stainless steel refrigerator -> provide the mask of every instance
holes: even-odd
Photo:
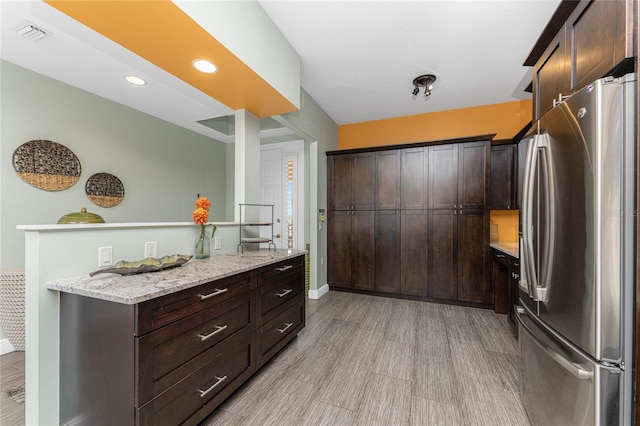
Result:
[[[636,106],[636,78],[634,73],[620,78],[607,78],[596,81],[558,104],[538,120],[524,139],[528,144],[521,212],[520,257],[520,305],[516,307],[522,364],[520,389],[522,402],[533,425],[630,425],[632,419],[633,317],[635,240]]]

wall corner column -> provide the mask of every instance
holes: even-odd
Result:
[[[235,183],[234,188],[234,215],[235,221],[239,221],[239,211],[237,207],[239,203],[260,203],[260,119],[245,109],[235,111],[235,149],[234,160],[235,168],[234,179]]]

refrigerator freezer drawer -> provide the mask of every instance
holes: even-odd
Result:
[[[520,348],[523,361],[520,384],[521,400],[533,426],[597,425],[621,425],[620,392],[623,372],[616,367],[609,367],[598,363],[567,346],[529,317],[525,311],[517,315],[518,320]]]

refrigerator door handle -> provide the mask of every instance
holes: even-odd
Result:
[[[529,296],[536,300],[537,277],[535,275],[535,270],[533,240],[532,236],[533,232],[533,214],[532,210],[533,200],[533,187],[535,180],[535,172],[537,167],[538,135],[534,136],[529,144],[527,152],[527,159],[525,163],[525,180],[523,188],[523,209],[524,213],[522,217],[523,222],[522,227],[523,240],[522,253],[523,283],[527,288],[527,292]]]
[[[536,300],[547,303],[551,272],[553,269],[554,252],[555,220],[556,203],[553,163],[549,143],[549,137],[547,134],[539,135],[536,147],[544,181],[543,190],[545,199],[543,211],[545,215],[545,228],[542,233],[542,238],[539,238],[540,252],[540,265],[537,267],[540,272],[540,277],[536,277],[535,286]]]
[[[568,360],[560,354],[555,351],[538,338],[534,332],[528,327],[520,317],[523,315],[527,315],[523,309],[516,309],[517,314],[516,317],[520,325],[525,329],[529,336],[535,344],[559,365],[568,372],[580,380],[589,380],[593,377],[593,373],[582,368],[578,365]]]

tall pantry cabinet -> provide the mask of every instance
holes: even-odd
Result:
[[[328,280],[338,287],[365,290],[373,290],[374,277],[373,273],[374,241],[374,203],[375,153],[366,152],[332,157],[328,164],[328,185],[331,190],[331,195],[328,200],[328,230],[330,237],[328,243],[328,264],[333,266],[328,269]]]
[[[333,288],[362,290],[422,299],[438,299],[484,305],[491,304],[493,299],[488,276],[488,190],[490,142],[492,134],[477,137],[431,143],[415,144],[368,150],[335,151],[328,153],[328,283]]]

